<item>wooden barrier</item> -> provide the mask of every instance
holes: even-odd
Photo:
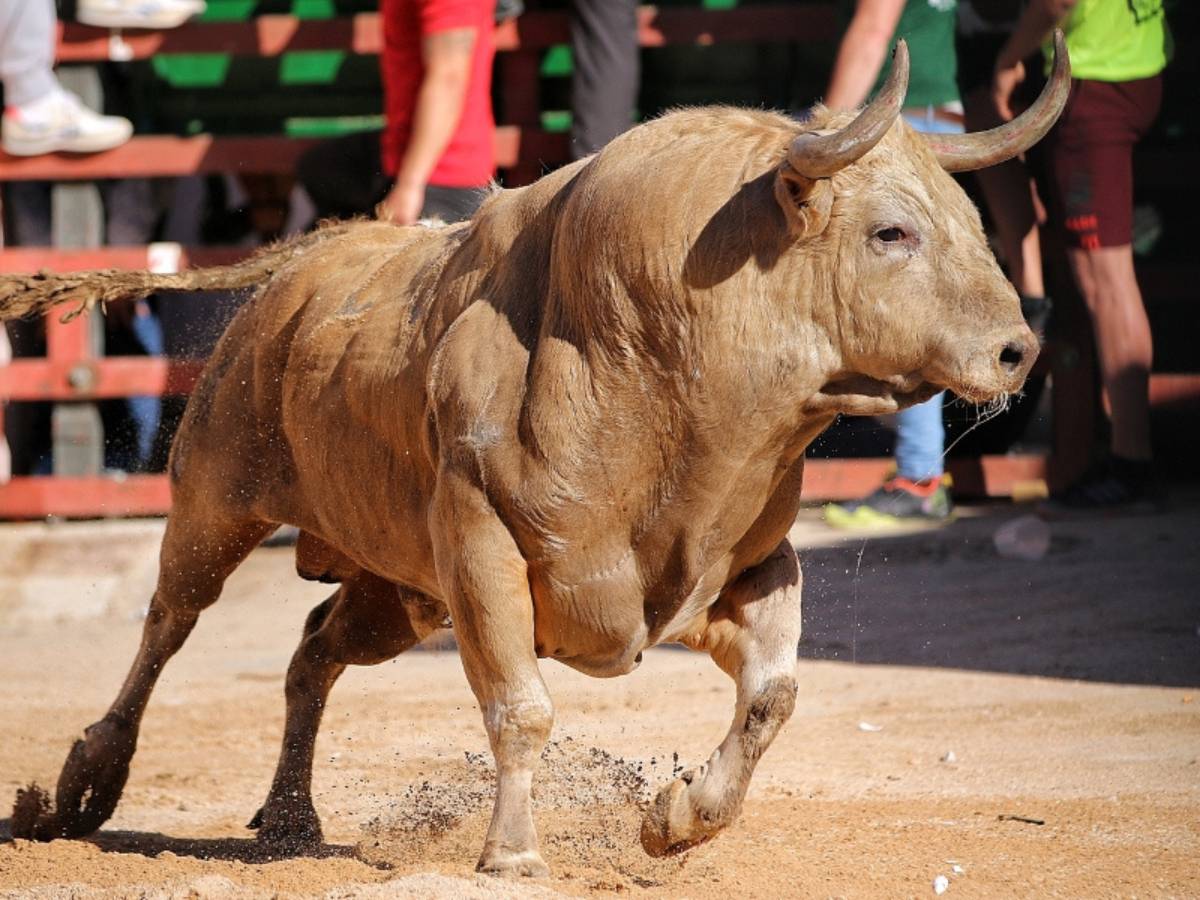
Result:
[[[57,58],[61,62],[94,62],[148,58],[163,53],[225,53],[233,55],[268,57],[299,51],[338,50],[360,55],[378,54],[382,47],[382,29],[377,12],[329,20],[304,20],[290,15],[264,15],[245,22],[193,23],[170,31],[109,33],[85,26],[69,24],[60,29]],[[644,48],[691,44],[707,46],[719,43],[832,41],[837,35],[836,7],[828,3],[777,3],[718,10],[641,6],[638,11],[639,41]],[[495,32],[496,50],[501,53],[539,49],[570,42],[566,12],[530,11],[500,25]]]
[[[61,62],[81,63],[150,58],[160,54],[219,53],[245,57],[274,57],[298,51],[342,51],[359,55],[378,54],[383,41],[378,14],[361,14],[326,20],[307,20],[285,15],[266,15],[242,22],[194,23],[166,32],[106,32],[73,24],[61,29],[58,50]],[[111,152],[87,156],[52,155],[22,159],[0,154],[0,180],[72,181],[127,177],[166,177],[212,173],[287,174],[312,140],[279,136],[147,135]],[[22,359],[0,368],[0,399],[75,402],[134,395],[188,393],[200,372],[202,361],[138,357],[93,358],[81,322],[65,323],[47,319],[48,353],[44,359]],[[540,128],[539,65],[542,50],[569,42],[568,21],[563,12],[531,11],[497,29],[497,83],[506,100],[507,123],[497,129],[495,151],[499,167],[509,171],[509,184],[525,183],[568,156],[567,136]],[[643,47],[833,41],[838,27],[834,3],[761,3],[727,10],[640,7],[638,39]],[[169,485],[164,475],[18,478],[0,485],[0,518],[161,514],[170,507]],[[949,461],[959,494],[1006,497],[1077,470],[1087,434],[1060,434],[1056,439],[1057,459],[1034,454]],[[112,247],[70,251],[28,247],[0,251],[0,273],[97,268],[146,268],[152,248]],[[806,468],[806,497],[844,499],[863,495],[881,482],[889,460],[810,460]],[[1091,391],[1090,371],[1073,367],[1068,355],[1047,357],[1055,372],[1055,402],[1066,410],[1062,428],[1079,430],[1076,404]],[[1138,157],[1139,183],[1175,185],[1180,167],[1195,168],[1195,151],[1153,151]],[[1152,399],[1162,404],[1195,403],[1200,396],[1200,376],[1153,376]],[[231,248],[175,248],[179,265],[212,265],[237,259],[247,251]]]
[[[166,475],[130,475],[112,477],[100,476],[85,478],[18,477],[0,487],[0,519],[24,519],[48,516],[85,517],[163,515],[170,509],[170,491]],[[1046,478],[1046,459],[1039,455],[987,456],[976,459],[951,460],[949,467],[958,491],[970,496],[1009,496],[1027,489],[1032,490]],[[891,460],[871,459],[809,460],[805,468],[805,497],[831,500],[846,499],[862,496],[880,484],[891,464]]]
[[[280,136],[241,137],[217,137],[210,135],[187,137],[155,135],[134,138],[122,146],[106,152],[88,155],[54,154],[32,157],[13,157],[0,152],[0,181],[30,180],[61,181],[140,177],[174,177],[196,174],[234,173],[247,174],[292,174],[301,154],[316,142],[311,139],[299,139]],[[502,125],[495,130],[494,149],[499,168],[509,168],[521,163],[561,163],[567,156],[567,135]]]

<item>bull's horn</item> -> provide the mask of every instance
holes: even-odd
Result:
[[[796,136],[789,149],[788,162],[797,173],[811,179],[826,178],[856,161],[874,147],[883,137],[895,121],[903,105],[908,83],[909,61],[906,43],[902,38],[897,43],[894,53],[892,69],[883,88],[849,125],[831,134],[806,133]]]
[[[942,167],[950,173],[978,170],[1004,162],[1024,152],[1044,137],[1062,112],[1070,90],[1070,62],[1062,32],[1056,29],[1054,35],[1054,63],[1050,77],[1034,104],[1016,118],[998,127],[977,133],[957,135],[924,134]]]

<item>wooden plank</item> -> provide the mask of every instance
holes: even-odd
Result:
[[[135,138],[121,147],[102,153],[82,155],[60,153],[31,157],[14,157],[0,153],[0,180],[87,180],[134,177],[171,177],[195,174],[235,173],[274,174],[294,172],[298,158],[314,141],[273,136],[261,137],[216,137],[209,135],[186,137],[155,135]]]
[[[19,477],[0,485],[0,519],[42,518],[46,516],[83,517],[130,516],[166,514],[171,504],[168,477],[160,475],[132,475],[121,479],[105,478],[75,478]],[[885,459],[858,460],[810,460],[806,465],[804,497],[808,501],[846,499],[861,496],[879,485],[891,462]],[[1024,479],[1037,478],[1044,470],[1044,458],[1037,456],[985,457],[978,463],[984,479],[979,483],[989,496],[1003,496],[1003,486]],[[951,471],[971,484],[974,461],[955,461],[951,465]],[[955,488],[963,495],[980,496],[984,495],[964,488]]]
[[[75,478],[55,477],[17,477],[0,485],[0,519],[34,519],[50,516],[86,518],[156,515],[166,514],[170,507],[170,485],[166,475],[130,475],[118,478],[100,476]]]
[[[1149,388],[1151,407],[1176,407],[1194,409],[1200,409],[1200,374],[1164,373],[1157,373],[1151,376]]]
[[[78,24],[67,24],[61,29],[57,53],[58,62],[90,62],[116,60],[147,59],[160,54],[199,53],[220,53],[242,56],[274,57],[286,52],[324,50],[339,50],[362,55],[376,55],[382,50],[382,30],[377,12],[348,17],[320,20],[302,20],[290,15],[264,15],[241,22],[194,23],[163,31],[124,31],[117,33]]]
[[[361,55],[376,55],[382,51],[382,26],[377,12],[324,20],[304,20],[288,15],[264,15],[242,22],[194,23],[166,31],[126,31],[117,34],[73,23],[62,28],[57,51],[59,62],[93,62],[150,58],[158,54],[209,53],[269,57],[296,51],[339,50]],[[750,42],[768,43],[830,41],[839,32],[833,3],[760,4],[723,10],[639,7],[639,43],[645,47]],[[503,23],[495,32],[496,49],[501,53],[544,48],[570,42],[567,14],[555,11],[532,11]]]
[[[133,270],[150,268],[153,248],[149,246],[109,246],[86,250],[58,250],[46,247],[16,247],[0,249],[0,274],[29,274],[44,270],[62,273],[111,268]],[[211,247],[178,247],[178,269],[229,264],[245,258],[253,252],[252,248],[215,246]]]
[[[757,4],[724,10],[716,10],[645,6],[639,8],[639,41],[642,47],[657,47],[688,44],[706,46],[715,44],[752,43],[827,42],[835,39],[840,32],[834,3]]]
[[[222,137],[207,135],[184,137],[155,135],[138,137],[113,150],[92,155],[52,154],[33,157],[14,157],[0,152],[0,181],[39,180],[55,181],[137,177],[175,177],[193,174],[238,173],[255,174],[293,174],[300,154],[317,142],[312,139],[297,139],[280,136]],[[521,161],[556,163],[567,159],[567,135],[509,126],[496,128],[494,148],[498,168],[509,168]]]
[[[1039,482],[1044,484],[1047,476],[1047,458],[1039,454],[992,455],[974,459],[953,459],[948,461],[947,468],[954,480],[954,494],[964,497],[999,497],[1035,493]],[[829,500],[836,501],[859,498],[878,488],[894,465],[894,461],[887,458],[866,458],[862,459],[816,459],[806,461],[802,496],[807,501]]]
[[[129,357],[113,356],[94,359],[72,360],[44,359],[17,359],[0,368],[0,401],[66,400],[73,401],[141,396],[185,395],[191,392],[199,378],[205,364],[205,360],[185,360],[162,357]]]

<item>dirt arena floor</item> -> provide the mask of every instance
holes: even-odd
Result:
[[[740,821],[720,838],[676,860],[651,861],[637,845],[638,805],[679,767],[704,761],[729,725],[733,686],[706,658],[672,648],[655,650],[631,677],[599,682],[547,661],[542,666],[557,707],[557,725],[536,784],[537,819],[552,878],[525,885],[473,875],[490,804],[490,759],[480,718],[454,652],[419,650],[376,668],[350,670],[335,689],[319,740],[314,792],[329,843],[321,853],[295,860],[264,857],[244,826],[266,794],[281,732],[283,674],[306,612],[329,591],[294,578],[289,549],[256,550],[165,673],[147,715],[126,793],[115,817],[90,841],[13,842],[9,820],[0,818],[0,897],[607,897],[935,897],[935,881],[951,897],[1198,897],[1200,881],[1200,494],[1192,492],[1163,516],[1051,524],[1049,551],[1039,561],[1005,558],[995,549],[995,530],[1021,513],[1009,505],[976,510],[942,531],[882,536],[831,535],[806,511],[792,534],[805,558],[805,626],[796,714],[761,763]],[[159,522],[0,526],[0,801],[31,780],[52,784],[71,741],[110,701],[132,656],[153,577]]]

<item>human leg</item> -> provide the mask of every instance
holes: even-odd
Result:
[[[944,393],[939,393],[929,400],[896,413],[896,435],[895,456],[897,473],[900,477],[916,482],[940,478],[944,471],[943,457],[944,441],[944,430],[942,422],[942,408]]]
[[[124,144],[132,134],[132,123],[121,117],[100,115],[85,107],[75,95],[62,89],[52,71],[54,49],[55,19],[53,0],[0,0],[0,75],[5,87],[5,107],[0,128],[0,143],[10,155],[29,156],[59,151],[80,152],[99,152]]]
[[[637,39],[636,3],[631,0],[572,0],[570,23],[574,65],[571,88],[573,121],[571,140],[571,158],[578,159],[598,151],[613,138],[629,128],[636,103],[640,77],[640,50]]]
[[[896,474],[867,496],[857,500],[827,505],[824,510],[825,521],[834,528],[864,528],[892,525],[902,521],[929,522],[945,522],[951,518],[953,506],[944,472],[944,453],[945,433],[942,416],[943,392],[925,402],[902,411],[895,416],[895,448]]]
[[[1018,158],[975,172],[996,232],[997,243],[1010,280],[1023,297],[1044,297],[1045,293],[1038,226],[1045,217],[1025,159]],[[971,93],[966,99],[965,110],[967,129],[973,133],[1000,126],[1003,122],[991,106],[988,90],[983,89]]]
[[[148,179],[121,179],[103,183],[101,187],[106,216],[106,243],[111,246],[145,245],[152,242],[161,209],[155,198],[152,182]],[[164,351],[162,324],[148,299],[130,302],[129,307],[110,319],[106,316],[106,346],[108,355],[131,353],[136,355],[161,356]],[[107,466],[134,471],[145,471],[148,466],[161,417],[162,397],[142,394],[118,401],[126,407],[129,422],[133,428],[132,440],[126,449],[126,459],[118,466],[106,461]],[[109,347],[114,332],[122,332],[121,340]],[[114,349],[123,343],[124,349]]]
[[[54,0],[0,0],[0,78],[4,86],[6,106],[21,107],[45,98],[58,89],[58,83],[53,73],[55,20]]]
[[[1153,489],[1148,383],[1153,359],[1152,335],[1135,272],[1131,243],[1133,194],[1132,149],[1156,117],[1161,98],[1160,77],[1123,83],[1077,82],[1066,118],[1050,136],[1050,168],[1055,214],[1066,240],[1072,276],[1089,312],[1104,395],[1111,422],[1110,462],[1066,490],[1059,500],[1071,507],[1117,506],[1146,499]]]
[[[1092,250],[1070,249],[1068,253],[1073,275],[1086,303],[1094,330],[1099,366],[1112,425],[1111,450],[1115,455],[1132,460],[1149,460],[1152,456],[1149,422],[1148,382],[1153,358],[1153,342],[1149,323],[1135,273],[1131,245],[1100,247]]]

